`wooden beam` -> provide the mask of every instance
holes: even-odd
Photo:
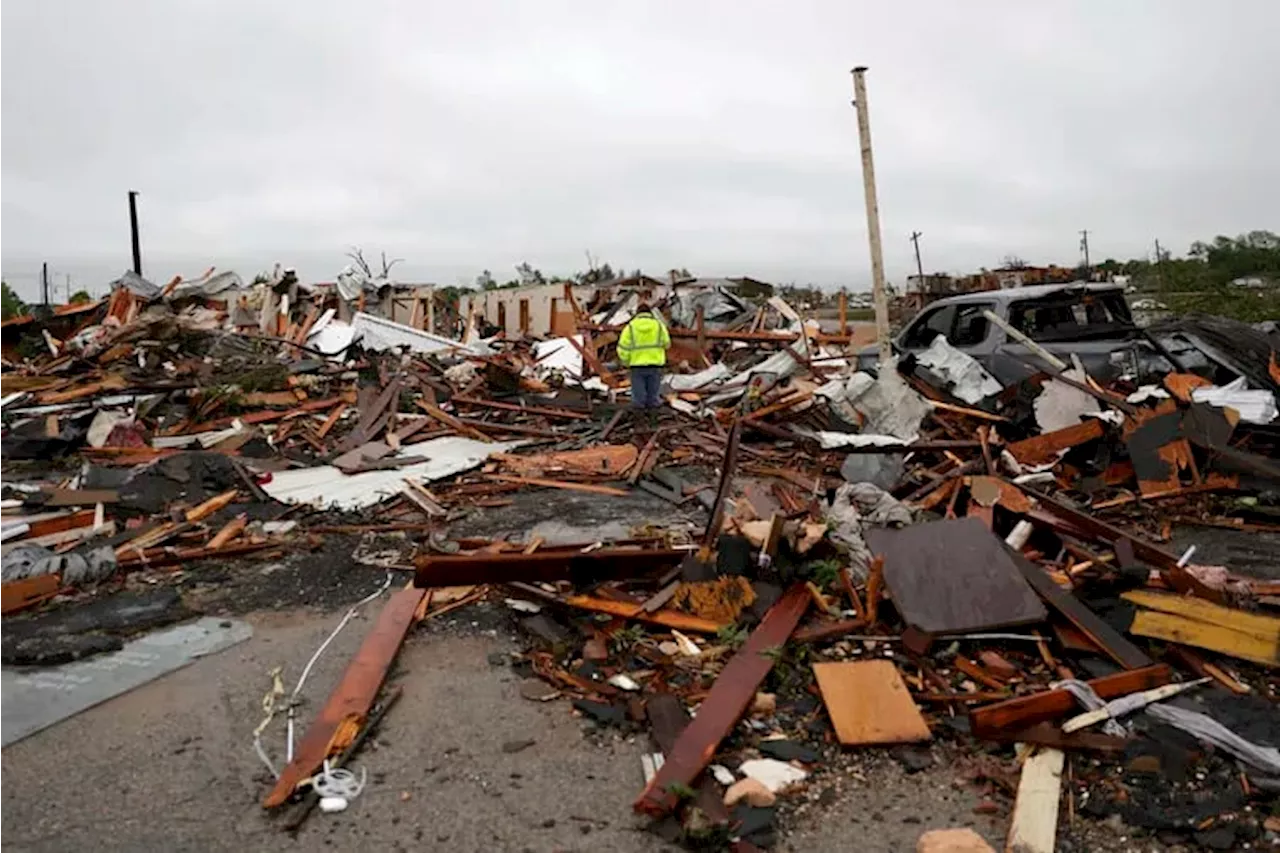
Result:
[[[1016,698],[971,710],[969,716],[972,731],[975,736],[984,738],[1005,732],[1021,730],[1037,723],[1050,721],[1062,717],[1079,708],[1077,701],[1068,690],[1058,689]],[[1168,665],[1158,664],[1147,668],[1122,672],[1087,682],[1101,698],[1107,699],[1167,684],[1172,680],[1173,672]]]
[[[795,629],[811,601],[808,591],[802,583],[791,586],[771,608],[741,648],[724,668],[700,707],[694,722],[684,729],[659,770],[633,805],[636,811],[659,817],[671,811],[679,801],[678,791],[681,786],[689,787],[710,762],[721,741],[731,732],[754,697],[757,689],[774,665],[774,659]]]
[[[307,729],[295,752],[293,761],[286,767],[263,803],[264,808],[273,808],[285,803],[299,784],[318,770],[325,759],[345,748],[346,744],[338,736],[340,727],[352,720],[362,724],[373,705],[390,666],[396,656],[415,617],[416,610],[427,591],[412,587],[398,590],[388,599],[371,630],[317,717]]]
[[[631,492],[616,488],[591,484],[503,474],[489,474],[489,479],[512,483],[603,495],[625,497]]]
[[[636,620],[682,631],[710,634],[716,634],[728,624],[710,620],[673,610],[660,609],[653,612],[643,610],[643,602],[634,603],[601,598],[585,595],[572,595],[558,600],[570,606],[615,616],[620,618]]]
[[[1152,665],[1152,659],[1091,611],[1070,592],[1057,585],[1042,568],[1032,563],[1019,553],[1012,552],[1013,559],[1022,574],[1041,598],[1119,664],[1128,670],[1141,669]]]

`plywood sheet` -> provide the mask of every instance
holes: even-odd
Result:
[[[874,529],[865,536],[873,553],[884,556],[884,576],[896,607],[908,624],[928,634],[956,633],[1039,622],[1046,617],[1045,607],[1020,572],[1002,542],[977,519],[967,518],[918,524],[898,530]]]
[[[885,744],[924,741],[931,739],[930,731],[909,693],[903,680],[895,665],[887,660],[817,663],[813,667],[823,699],[841,745]]]

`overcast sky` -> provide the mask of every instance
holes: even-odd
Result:
[[[927,270],[971,271],[1013,254],[1035,263],[1079,261],[1079,229],[1089,228],[1092,258],[1142,256],[1156,238],[1180,253],[1196,238],[1280,226],[1279,2],[1028,2],[444,2],[176,0],[8,0],[2,6],[2,263],[6,279],[33,295],[40,260],[98,290],[130,263],[126,190],[139,189],[145,273],[158,281],[215,265],[250,275],[280,260],[310,280],[332,280],[352,245],[406,259],[400,278],[452,284],[490,268],[502,280],[524,259],[550,273],[583,269],[586,251],[615,265],[658,273],[679,265],[696,273],[867,287],[869,261],[850,67],[866,64],[888,276],[899,282],[914,266],[908,234],[918,229]]]

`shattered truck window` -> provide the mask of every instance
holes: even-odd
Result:
[[[1127,334],[1132,328],[1132,321],[1122,293],[1102,293],[1056,294],[1051,298],[1019,301],[1011,305],[1009,318],[1012,325],[1034,339],[1043,341],[1069,340]]]
[[[993,303],[984,302],[980,303],[964,304],[957,306],[956,314],[952,329],[949,335],[950,343],[956,347],[971,347],[982,343],[987,337],[989,323],[983,312],[993,308]]]
[[[912,325],[903,337],[903,346],[907,348],[920,348],[927,347],[938,334],[949,336],[956,309],[954,305],[948,305],[939,307],[923,315]]]

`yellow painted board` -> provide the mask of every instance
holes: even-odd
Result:
[[[1129,630],[1130,634],[1180,643],[1271,666],[1280,665],[1280,641],[1275,638],[1264,638],[1229,628],[1154,610],[1142,610],[1137,613]]]
[[[825,704],[841,745],[885,744],[924,741],[931,739],[930,731],[895,665],[886,659],[873,661],[815,663],[813,668]]]
[[[1201,599],[1173,594],[1141,590],[1123,593],[1123,598],[1145,608],[1185,617],[1194,620],[1224,627],[1264,639],[1280,639],[1280,618],[1222,606]]]

